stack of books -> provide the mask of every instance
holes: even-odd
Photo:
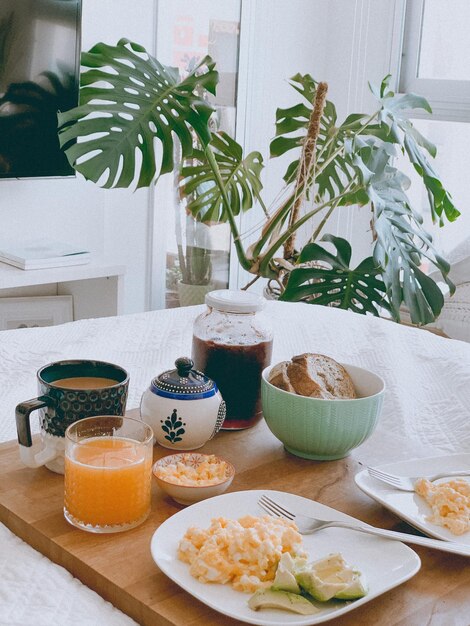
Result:
[[[59,267],[85,264],[90,261],[90,252],[82,247],[63,242],[46,239],[38,239],[17,243],[4,245],[0,244],[0,262],[7,263],[23,270],[44,269]]]

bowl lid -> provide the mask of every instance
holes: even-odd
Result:
[[[185,357],[181,357],[175,360],[176,369],[166,371],[156,377],[152,380],[151,387],[152,392],[163,397],[168,397],[176,399],[195,400],[200,399],[214,395],[217,391],[217,387],[214,381],[201,372],[193,369],[194,363],[190,358]]]

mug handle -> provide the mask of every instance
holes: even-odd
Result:
[[[21,461],[28,467],[37,468],[54,459],[57,455],[57,450],[48,446],[39,451],[33,447],[32,442],[30,423],[30,414],[35,410],[52,405],[51,399],[46,396],[42,396],[20,403],[15,410],[15,414],[20,454]]]

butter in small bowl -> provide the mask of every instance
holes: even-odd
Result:
[[[235,468],[231,463],[217,456],[198,453],[181,453],[163,457],[154,464],[153,473],[160,488],[177,502],[184,505],[188,505],[223,493],[230,485],[235,474]]]

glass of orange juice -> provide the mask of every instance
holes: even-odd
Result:
[[[96,533],[108,533],[124,531],[133,528],[143,522],[149,516],[151,500],[151,477],[153,441],[153,430],[141,420],[118,416],[98,416],[79,420],[68,427],[65,433],[65,482],[64,515],[68,522],[83,530]]]

